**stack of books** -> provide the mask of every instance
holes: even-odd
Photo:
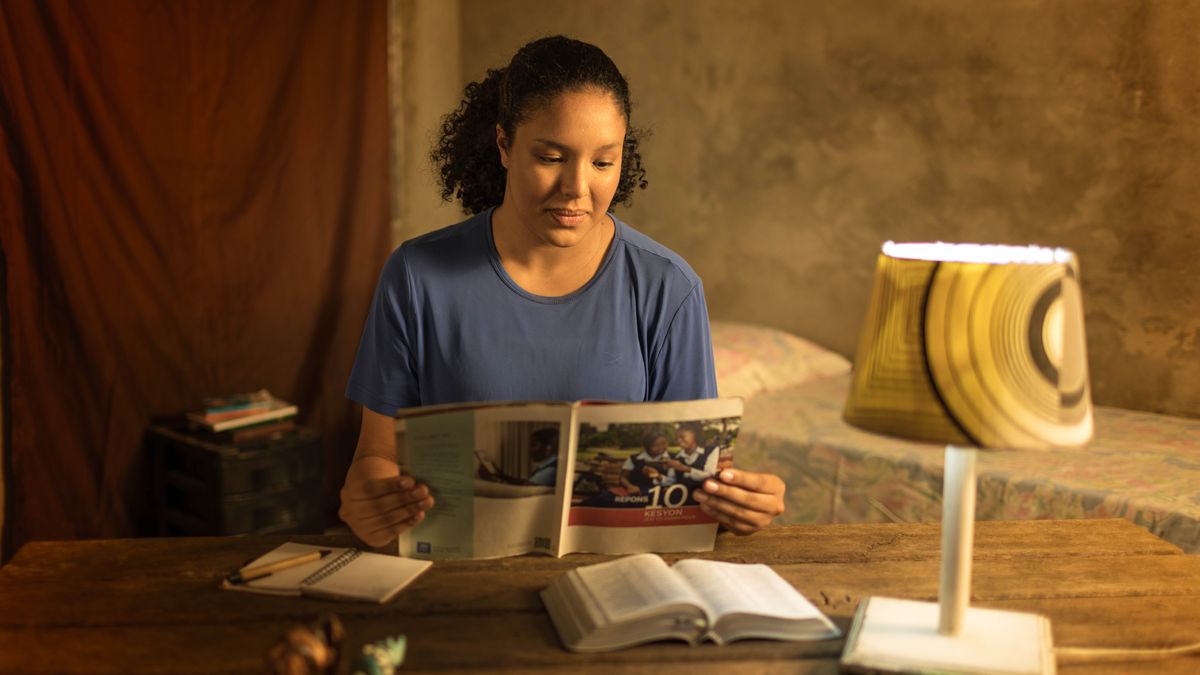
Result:
[[[239,443],[256,439],[268,438],[289,432],[295,428],[295,420],[298,410],[296,406],[273,396],[267,389],[254,392],[203,399],[204,410],[188,413],[188,419],[196,428],[214,435],[220,440],[232,443]]]

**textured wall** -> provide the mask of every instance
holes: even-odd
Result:
[[[396,244],[417,235],[457,221],[461,216],[458,206],[442,202],[428,154],[441,118],[458,104],[466,81],[462,79],[459,0],[389,0],[389,77],[391,85],[391,123],[392,176],[398,188],[392,194],[392,231]]]
[[[852,356],[865,307],[875,253],[884,239],[1036,243],[1072,247],[1082,259],[1094,395],[1098,403],[1200,416],[1200,286],[1191,263],[1200,249],[1200,128],[1198,124],[1200,3],[1138,0],[858,2],[737,2],[648,0],[636,3],[460,0],[462,75],[475,80],[533,36],[561,32],[600,44],[628,74],[635,96],[635,124],[654,129],[645,150],[651,185],[623,215],[642,230],[683,254],[704,278],[713,317],[758,322],[784,328]]]

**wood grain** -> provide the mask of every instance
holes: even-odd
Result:
[[[571,567],[610,558],[582,553],[559,559],[530,556],[487,561],[440,562],[391,603],[382,606],[224,592],[217,587],[224,574],[285,540],[282,536],[85,541],[28,543],[0,572],[0,672],[181,673],[262,672],[264,653],[290,625],[332,610],[346,623],[348,653],[367,642],[403,632],[411,646],[405,671],[504,671],[638,672],[652,666],[660,672],[836,673],[842,640],[798,643],[748,641],[720,647],[661,643],[582,658],[563,649],[536,592]],[[1124,520],[977,522],[972,605],[1042,613],[1051,619],[1057,645],[1163,647],[1200,639],[1200,561]],[[768,563],[846,630],[857,602],[870,595],[936,600],[939,534],[937,524],[778,526],[750,537],[720,536],[711,559]],[[1169,662],[1059,668],[1061,672],[1195,672],[1200,659],[1188,658]],[[353,545],[348,537],[309,536],[292,539],[323,545]]]

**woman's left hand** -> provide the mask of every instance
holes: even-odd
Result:
[[[751,472],[733,469],[724,469],[716,477],[705,480],[702,491],[698,489],[693,495],[703,511],[717,520],[727,529],[739,535],[747,535],[764,528],[784,512],[784,496],[786,487],[782,479],[774,474]]]

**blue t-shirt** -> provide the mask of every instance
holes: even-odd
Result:
[[[491,208],[464,221],[405,242],[390,257],[381,274],[345,395],[378,413],[391,416],[397,409],[430,404],[493,400],[685,400],[717,396],[708,318],[700,279],[681,257],[615,218],[615,236],[596,274],[585,286],[565,296],[544,298],[521,289],[504,270],[492,239]]]

